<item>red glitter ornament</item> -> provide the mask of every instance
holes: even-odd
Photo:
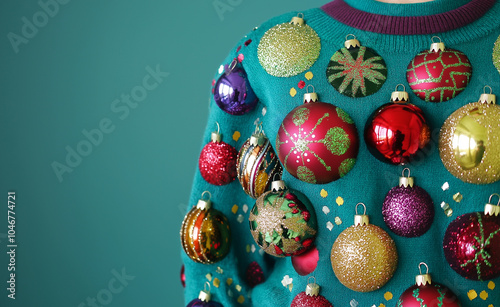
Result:
[[[315,283],[309,283],[306,288],[306,291],[299,293],[293,300],[290,307],[312,307],[310,306],[319,307],[334,307],[324,296],[319,295],[320,287]]]
[[[318,102],[318,97],[316,93],[307,93],[304,97],[305,104],[298,106],[289,113],[282,122],[277,135],[276,146],[279,159],[289,173],[304,182],[318,184],[328,183],[344,176],[354,167],[358,151],[359,143],[356,126],[348,114],[340,108],[328,103]]]
[[[459,274],[467,279],[484,281],[492,279],[500,276],[500,216],[499,218],[500,209],[499,205],[493,205],[489,202],[485,207],[485,212],[477,212],[465,214],[452,221],[446,231],[443,242],[444,254],[451,268]],[[489,201],[491,202],[492,195]]]
[[[205,145],[200,155],[199,162],[199,169],[202,176],[208,183],[219,186],[228,184],[235,180],[237,175],[236,168],[236,161],[238,153],[234,147],[226,143],[221,141],[221,135],[219,132],[219,125],[217,122],[218,132],[212,132],[211,142]]]
[[[421,109],[414,105],[409,103],[408,93],[405,91],[397,91],[398,84],[396,91],[391,94],[391,103],[385,104],[380,107],[370,116],[365,127],[364,135],[369,151],[380,161],[392,164],[404,164],[410,162],[418,152],[418,151],[426,146],[430,140],[430,129],[426,122],[424,115]]]
[[[427,267],[427,273],[418,275],[416,277],[416,284],[405,291],[400,297],[397,303],[396,307],[419,307],[423,306],[432,307],[460,307],[461,304],[456,295],[451,290],[444,286],[437,283],[432,282],[431,276],[428,272],[428,266],[424,263],[419,263],[419,271],[422,264]]]
[[[250,263],[246,271],[246,278],[248,285],[252,288],[264,282],[265,281],[265,277],[262,269],[259,264],[255,261]]]
[[[407,80],[414,93],[422,99],[428,102],[443,102],[453,98],[465,89],[468,84],[472,74],[472,67],[466,55],[459,51],[451,49],[445,49],[445,45],[440,41],[438,44],[433,41],[430,50],[425,50],[418,54],[409,64],[407,70]]]

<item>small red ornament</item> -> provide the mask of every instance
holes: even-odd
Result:
[[[500,198],[499,194],[493,194],[486,205],[484,212],[477,212],[465,214],[452,221],[446,231],[444,236],[443,245],[445,257],[452,269],[462,276],[468,279],[481,281],[493,279],[500,276],[500,215],[500,202],[496,205],[491,204],[491,198],[495,195]]]
[[[439,43],[432,43],[430,50],[425,50],[419,53],[409,64],[407,70],[407,80],[414,93],[422,99],[428,102],[440,102],[447,101],[453,98],[465,89],[468,84],[472,74],[472,66],[465,54],[457,50],[445,48],[445,44],[440,41]]]
[[[219,132],[220,130],[219,125],[217,122],[218,132],[212,132],[211,138],[211,142],[205,145],[201,152],[199,160],[199,169],[202,176],[208,183],[219,186],[228,184],[235,180],[237,175],[236,168],[236,161],[238,153],[234,147],[226,143],[221,141],[222,137]]]
[[[276,145],[278,156],[287,171],[296,178],[308,183],[319,184],[328,183],[344,176],[355,166],[359,143],[356,127],[353,121],[345,111],[329,103],[318,102],[318,97],[316,93],[307,93],[304,97],[304,104],[293,109],[284,119],[277,134]]]
[[[186,282],[185,271],[185,267],[183,264],[181,268],[180,277],[181,283],[184,288],[186,287],[186,283],[184,282]]]
[[[310,250],[300,255],[292,257],[292,264],[295,270],[299,275],[304,276],[311,274],[316,269],[319,259],[319,251],[314,245]]]
[[[419,307],[423,306],[432,307],[460,307],[461,304],[456,295],[451,290],[444,286],[437,283],[433,283],[426,264],[422,262],[419,265],[420,275],[416,275],[416,284],[405,291],[400,297],[397,303],[396,307]],[[420,266],[423,264],[427,267],[427,273],[422,275]]]
[[[246,271],[246,278],[248,285],[252,288],[264,282],[265,281],[265,277],[262,269],[259,264],[255,261],[254,261],[249,264],[249,265]]]
[[[319,307],[334,307],[324,296],[319,295],[320,289],[319,284],[318,286],[315,281],[314,283],[308,283],[307,288],[306,286],[306,291],[299,293],[293,300],[290,307],[312,307],[310,306]]]
[[[407,91],[397,91],[399,84],[391,96],[391,103],[385,104],[380,107],[370,116],[365,127],[364,135],[369,151],[380,161],[392,164],[404,164],[410,162],[418,152],[418,151],[426,146],[430,140],[430,129],[426,122],[424,115],[421,109],[408,102],[409,98]]]

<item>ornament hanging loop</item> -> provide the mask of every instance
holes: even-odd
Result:
[[[236,67],[238,62],[236,58],[235,59],[234,58],[228,67],[227,72],[226,70],[226,75],[229,75]]]
[[[394,92],[392,92],[391,97],[391,102],[398,103],[404,102],[408,102],[409,100],[409,95],[407,91],[406,93],[406,89],[404,85],[402,84],[398,84],[396,87]],[[401,85],[403,87],[403,91],[399,91],[398,89]]]
[[[304,94],[304,103],[306,103],[317,102],[319,99],[317,93],[314,92],[315,90],[313,85],[308,85],[306,89],[306,94]],[[312,87],[312,91],[310,94],[309,91],[309,87]]]
[[[402,170],[402,177],[399,178],[399,186],[405,187],[405,188],[414,186],[414,178],[409,175],[411,175],[409,167]],[[406,178],[405,175],[405,171],[408,171],[408,175]]]
[[[210,192],[208,191],[204,191],[201,196],[201,200],[200,198],[197,204],[197,208],[203,210],[207,210],[211,208],[211,198],[212,196]],[[209,196],[207,200],[204,199],[205,194],[208,194]]]
[[[420,262],[418,268],[419,266],[419,271],[421,276],[422,274],[422,270],[421,268],[423,264],[426,268],[426,274],[430,273],[429,272],[429,268],[428,265],[424,262]]]
[[[416,284],[419,286],[424,286],[428,284],[432,284],[432,281],[431,276],[429,273],[429,269],[428,265],[424,262],[420,262],[418,268],[419,266],[419,272],[420,274],[416,276]],[[424,274],[422,274],[422,270],[421,268],[423,264],[426,268],[426,273]]]
[[[492,94],[493,90],[492,90],[491,86],[487,85],[483,88],[483,94],[481,94],[481,95],[478,102],[486,104],[496,104],[496,95]],[[486,92],[486,88],[488,88],[490,89],[490,93],[488,95]]]
[[[487,204],[485,206],[485,215],[496,216],[498,216],[500,213],[500,195],[496,193],[493,193],[489,198],[489,200]],[[497,196],[499,200],[498,201],[496,205],[495,205],[491,202],[493,197],[493,196]]]
[[[211,298],[210,289],[211,287],[209,282],[206,282],[204,285],[204,290],[200,292],[199,297],[198,297],[201,301],[205,302],[209,302]],[[207,284],[208,286],[208,292],[207,289]]]
[[[302,13],[298,13],[296,17],[293,17],[291,21],[290,20],[290,24],[299,26],[303,26],[304,24],[304,14]]]
[[[308,283],[306,289],[306,295],[311,296],[318,296],[320,288],[318,284],[316,284],[316,280],[314,276],[310,276],[308,279]],[[310,283],[309,281],[312,277],[313,279],[314,283]]]
[[[357,48],[361,47],[359,40],[357,40],[355,35],[351,34],[348,34],[345,39],[346,39],[345,43],[344,44],[345,48],[349,49],[352,48]],[[352,38],[350,39],[348,38],[352,36]]]
[[[432,43],[430,49],[431,52],[435,52],[444,51],[445,49],[445,44],[442,42],[441,38],[437,36],[433,36],[431,39]],[[434,40],[435,38],[439,39],[439,42],[435,42]]]
[[[212,132],[211,135],[211,141],[214,142],[220,142],[222,139],[222,135],[220,133],[220,126],[218,122],[216,122],[217,127],[217,131]]]
[[[369,225],[369,217],[370,216],[366,215],[366,207],[364,203],[358,203],[355,208],[355,213],[356,213],[354,221],[354,225],[357,226]],[[361,205],[364,207],[364,210],[363,214],[358,214],[358,206]]]

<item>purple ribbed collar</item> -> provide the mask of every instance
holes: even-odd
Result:
[[[462,27],[473,22],[483,16],[494,4],[496,0],[473,0],[466,4],[453,10],[443,13],[432,15],[411,17],[405,16],[392,16],[368,13],[349,6],[344,0],[335,0],[321,7],[322,10],[336,20],[351,27],[367,31],[385,34],[398,35],[423,35],[449,31]]]

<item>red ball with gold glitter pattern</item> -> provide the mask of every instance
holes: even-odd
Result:
[[[252,261],[247,268],[246,273],[246,278],[248,285],[252,288],[264,282],[265,281],[265,277],[262,269],[260,265],[255,261]]]
[[[445,257],[452,269],[462,276],[468,279],[481,281],[493,279],[500,275],[500,202],[496,205],[491,204],[492,195],[485,207],[485,212],[477,212],[465,214],[456,218],[448,227],[444,235],[443,245]],[[493,194],[500,198],[499,194]]]
[[[276,145],[278,155],[281,162],[289,173],[300,180],[308,183],[319,184],[329,183],[346,175],[355,165],[359,144],[356,126],[350,116],[343,110],[329,103],[318,102],[318,97],[316,93],[307,93],[304,97],[305,104],[299,106],[292,110],[284,119],[277,134]]]
[[[468,84],[472,74],[472,66],[465,54],[457,50],[445,48],[445,44],[441,42],[435,44],[433,40],[430,50],[425,50],[418,54],[409,64],[407,70],[407,80],[414,93],[422,99],[428,102],[440,102],[447,101],[453,98],[464,90]]]
[[[324,296],[319,295],[320,289],[319,285],[315,283],[308,283],[307,288],[306,286],[306,291],[299,293],[293,300],[290,307],[312,307],[310,306],[319,307],[334,307]]]
[[[238,153],[234,147],[226,143],[221,141],[221,135],[218,130],[217,132],[212,132],[211,142],[205,145],[200,155],[199,162],[199,169],[202,176],[208,183],[219,186],[228,184],[235,180],[237,175],[236,168],[236,161]]]

